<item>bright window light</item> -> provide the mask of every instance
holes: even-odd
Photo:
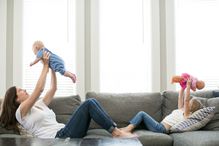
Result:
[[[218,18],[219,10],[219,0],[175,0],[175,22],[176,30],[175,28],[176,36],[176,73],[180,74],[184,72],[187,72],[205,81],[206,85],[205,89],[214,89],[219,87],[219,67],[218,69],[219,64],[217,60],[219,52],[218,33],[219,35],[219,22]]]
[[[100,14],[99,18],[100,40],[99,38],[100,58],[100,92],[143,92],[151,90],[151,49],[151,9],[150,0],[100,0],[99,2]]]
[[[32,92],[35,86],[41,72],[42,66],[41,62],[31,67],[29,67],[30,62],[34,60],[35,57],[32,51],[32,45],[34,41],[38,40],[42,40],[47,48],[61,57],[65,60],[66,69],[74,73],[76,72],[75,63],[75,10],[75,0],[24,0],[23,3],[23,74],[23,87],[27,89],[30,92]],[[76,85],[69,78],[62,76],[56,72],[58,84],[58,89],[55,96],[65,96],[69,95],[76,94]],[[50,72],[47,79],[46,90],[50,84]]]

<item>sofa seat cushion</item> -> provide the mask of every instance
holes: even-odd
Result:
[[[176,133],[170,135],[172,138],[173,136],[173,142],[174,140],[173,146],[218,146],[219,142],[218,136],[219,138],[219,132],[217,131],[191,131],[193,132]]]
[[[143,145],[146,146],[172,146],[173,141],[172,137],[169,136],[169,135],[161,133],[157,133],[146,130],[135,130],[134,133],[138,135],[138,138]]]
[[[0,134],[0,138],[26,138],[28,137],[24,135],[12,134]]]
[[[112,136],[109,132],[104,129],[92,129],[88,130],[87,135],[83,138],[112,138]]]
[[[161,121],[162,115],[161,110],[162,100],[161,96],[159,92],[149,93],[115,93],[117,94],[109,93],[101,93],[89,92],[86,94],[86,98],[93,98],[97,99],[106,111],[110,116],[118,125],[118,127],[123,127],[128,125],[130,120],[140,111],[144,111],[153,117],[156,121]],[[101,128],[96,124],[92,123],[90,127],[91,128]]]
[[[138,138],[143,145],[146,146],[172,146],[173,140],[169,135],[160,133],[157,133],[145,130],[135,130],[134,133],[138,135]],[[110,133],[103,129],[92,129],[88,130],[87,135],[83,138],[110,138],[112,137]]]
[[[0,123],[0,135],[3,134],[13,134],[20,135],[20,133],[13,130],[11,130],[4,128]]]

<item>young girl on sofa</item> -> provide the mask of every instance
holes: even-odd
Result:
[[[202,107],[200,102],[195,99],[191,99],[190,101],[190,91],[191,81],[190,78],[187,82],[186,89],[182,88],[180,89],[178,99],[178,109],[174,110],[171,114],[167,115],[160,123],[155,120],[148,114],[143,111],[138,112],[131,120],[129,125],[123,128],[121,128],[122,131],[127,132],[131,132],[142,122],[143,122],[146,128],[151,131],[161,133],[168,133],[169,129],[176,124],[186,119],[193,113]],[[184,94],[184,90],[186,90],[185,92],[185,96]]]

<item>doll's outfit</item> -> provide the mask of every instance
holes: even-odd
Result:
[[[191,79],[191,89],[194,91],[196,91],[196,83],[198,79],[197,78],[192,76],[187,73],[182,73],[181,77],[184,78],[180,81],[180,85],[184,90],[186,88],[187,84],[187,80],[190,79]]]

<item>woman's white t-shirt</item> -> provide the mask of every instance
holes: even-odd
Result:
[[[41,138],[55,138],[57,131],[58,131],[65,126],[65,125],[56,121],[56,116],[53,110],[49,109],[47,105],[44,103],[42,99],[39,99],[30,110],[27,114],[27,115],[21,118],[20,105],[18,108],[16,112],[16,118],[19,123],[26,129],[28,133],[32,134],[34,136]]]

